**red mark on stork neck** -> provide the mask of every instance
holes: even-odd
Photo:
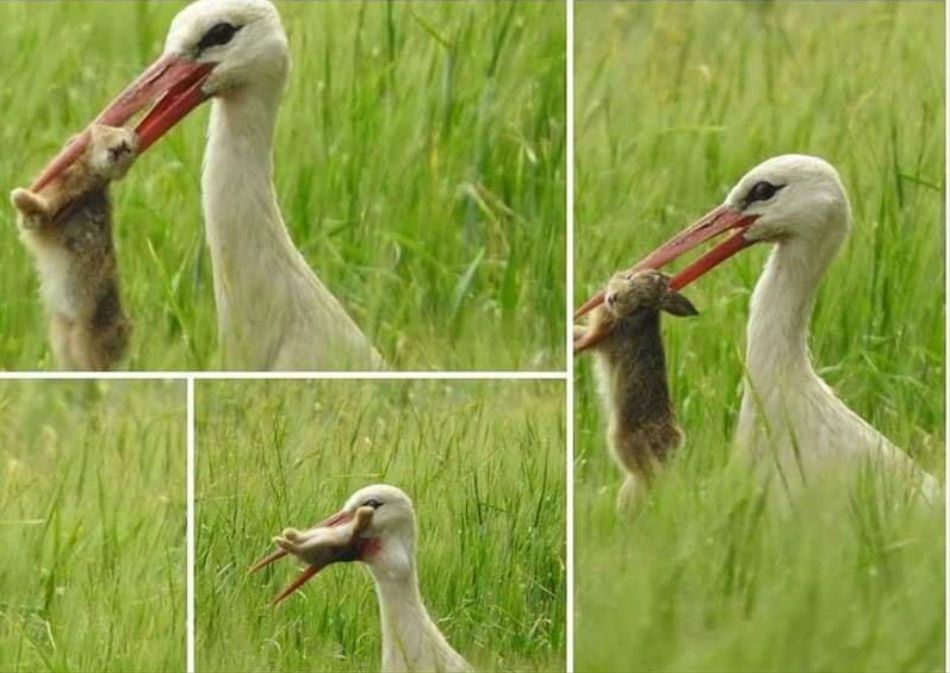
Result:
[[[365,538],[360,540],[357,547],[357,558],[362,561],[367,561],[380,552],[382,547],[380,538]]]

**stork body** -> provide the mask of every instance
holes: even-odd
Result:
[[[315,275],[290,238],[279,209],[273,185],[273,137],[290,61],[286,37],[275,7],[265,0],[198,0],[174,19],[166,45],[166,53],[191,56],[203,41],[207,46],[197,52],[197,61],[207,58],[216,63],[203,88],[213,99],[202,182],[204,215],[212,264],[220,338],[228,367],[253,370],[378,369],[383,362],[341,305]],[[226,42],[211,45],[207,35],[217,26],[230,26],[234,32]]]
[[[429,615],[420,594],[416,569],[415,537],[416,523],[411,501],[402,490],[388,485],[373,485],[361,489],[349,499],[343,511],[353,512],[370,502],[376,507],[371,524],[361,536],[372,541],[362,557],[374,579],[380,612],[382,639],[382,673],[420,673],[428,671],[462,673],[473,670],[463,657],[450,646]]]
[[[836,171],[824,161],[811,157],[788,155],[767,161],[749,173],[730,194],[725,203],[738,208],[752,187],[762,182],[783,186],[772,205],[761,204],[759,220],[746,231],[746,238],[772,241],[775,247],[753,292],[747,329],[746,378],[736,436],[737,447],[757,460],[778,468],[786,484],[793,485],[822,470],[858,466],[864,461],[875,467],[909,476],[929,499],[939,494],[938,483],[884,436],[841,401],[815,371],[808,349],[809,324],[820,282],[848,236],[852,220],[847,197]],[[785,197],[789,202],[782,207],[777,200]]]

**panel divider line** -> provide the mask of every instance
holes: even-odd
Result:
[[[187,377],[187,426],[186,491],[186,669],[187,673],[195,673],[195,482],[195,410],[194,377]]]
[[[179,380],[192,379],[196,381],[213,380],[425,380],[549,380],[563,381],[568,379],[568,370],[518,371],[475,370],[463,371],[348,371],[256,372],[207,371],[167,370],[143,372],[130,371],[112,372],[0,372],[0,380],[134,380]]]
[[[950,499],[944,498],[944,543],[946,548],[947,540],[950,540]],[[950,135],[945,132],[944,176],[950,175]],[[950,615],[950,582],[944,581],[945,615]],[[950,45],[944,33],[944,60],[945,74],[950,66]],[[950,237],[944,236],[944,263],[945,269],[950,256]],[[950,274],[945,274],[944,301],[946,305],[946,297],[950,295]],[[944,129],[950,129],[950,108],[944,107]],[[944,364],[950,357],[950,340],[944,339]],[[950,432],[950,415],[944,414],[945,436]],[[945,639],[945,662],[950,659],[950,639]],[[950,19],[950,5],[944,5],[944,26]],[[945,202],[945,214],[950,208],[950,192],[945,192],[944,196]],[[950,479],[950,463],[945,463],[945,485]],[[946,392],[950,392],[950,378],[945,377],[944,386]]]
[[[574,151],[574,0],[565,0],[566,24],[565,57],[566,69],[566,108],[565,115],[566,151],[565,184],[566,216],[566,314],[566,386],[566,481],[565,485],[567,506],[566,525],[566,600],[565,631],[566,671],[570,673],[574,672],[574,508],[574,375],[573,335],[574,237]]]
[[[137,372],[0,372],[0,380],[145,380],[181,380],[192,379],[197,381],[210,380],[420,380],[567,380],[567,370],[523,371],[499,371],[483,370],[461,371],[328,371],[276,372],[184,371]]]

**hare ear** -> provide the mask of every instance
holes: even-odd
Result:
[[[661,309],[673,315],[685,317],[699,315],[698,311],[688,299],[680,293],[670,291],[664,298],[660,306]]]
[[[366,529],[372,521],[375,510],[373,508],[364,506],[357,509],[355,516],[355,521],[354,532],[359,533]]]

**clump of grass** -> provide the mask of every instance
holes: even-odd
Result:
[[[0,383],[0,637],[0,669],[7,671],[183,671],[185,667],[184,603],[185,443],[185,392],[183,382],[108,382],[19,381]]]
[[[851,197],[855,226],[850,240],[820,291],[810,346],[818,367],[847,403],[936,475],[944,472],[944,87],[942,6],[934,3],[582,3],[577,5],[577,194],[576,297],[585,297],[618,268],[624,268],[714,205],[746,170],[771,155],[797,151],[824,156],[839,169]],[[876,495],[844,485],[784,514],[759,513],[747,476],[726,469],[740,394],[746,304],[766,251],[752,249],[703,279],[687,293],[704,315],[696,321],[669,321],[664,329],[674,396],[688,437],[681,459],[647,511],[634,522],[618,522],[612,506],[619,478],[604,449],[603,430],[587,360],[579,361],[576,382],[577,669],[582,670],[940,670],[943,664],[943,512],[881,505]]]
[[[313,670],[344,671],[378,669],[380,646],[379,620],[371,577],[357,564],[330,567],[276,611],[266,605],[295,571],[289,561],[261,574],[245,577],[247,566],[270,548],[269,539],[287,525],[307,526],[338,510],[352,492],[370,483],[387,482],[404,489],[414,501],[418,522],[418,568],[423,598],[449,641],[481,670],[563,670],[565,609],[564,531],[565,524],[563,384],[536,382],[242,382],[203,382],[198,385],[197,616],[197,666],[200,671]]]
[[[563,366],[565,247],[564,206],[565,68],[563,7],[555,3],[278,3],[290,40],[294,65],[279,123],[275,148],[278,197],[292,236],[318,275],[336,294],[394,367],[420,369],[553,369]],[[70,135],[85,125],[112,96],[159,53],[169,22],[180,6],[172,3],[9,3],[0,4],[0,57],[10,74],[0,92],[7,121],[0,133],[4,156],[19,158],[0,167],[0,183],[7,190],[25,184]],[[144,157],[114,192],[124,292],[138,326],[127,367],[148,370],[195,369],[220,366],[209,262],[203,241],[199,178],[207,110],[197,112]],[[0,368],[26,370],[50,367],[33,269],[17,242],[12,208],[0,209],[0,258],[5,288],[0,305]],[[69,24],[69,41],[54,38]]]

